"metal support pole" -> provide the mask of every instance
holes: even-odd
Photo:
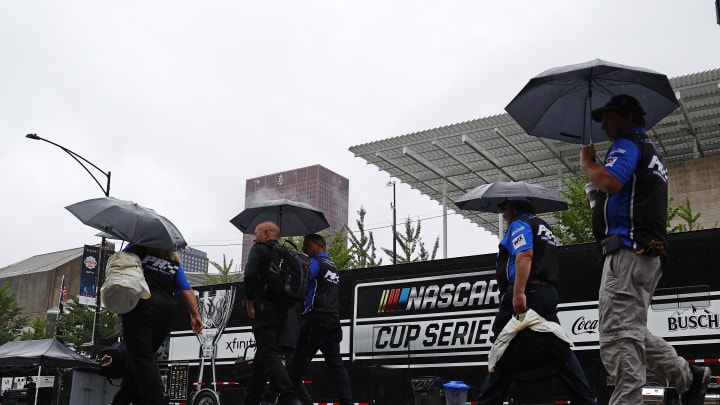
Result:
[[[396,185],[395,181],[389,181],[385,186],[392,186],[393,190],[393,202],[391,203],[391,207],[393,214],[393,224],[392,228],[393,236],[393,255],[392,259],[394,264],[398,263],[397,262],[397,238],[396,223],[397,225],[396,218]]]
[[[504,214],[500,213],[498,215],[498,237],[501,241],[503,239],[504,235],[504,220],[503,215]]]
[[[443,208],[443,259],[447,259],[447,179],[443,183],[443,198],[442,202]]]

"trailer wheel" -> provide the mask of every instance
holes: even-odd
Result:
[[[220,401],[218,397],[217,393],[212,390],[208,389],[203,389],[198,392],[193,396],[192,401],[192,405],[220,405]]]

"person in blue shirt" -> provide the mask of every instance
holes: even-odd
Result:
[[[668,202],[667,169],[662,158],[646,134],[644,116],[645,112],[637,99],[624,93],[612,97],[605,106],[592,111],[592,120],[600,122],[611,143],[603,164],[595,163],[595,147],[591,144],[581,150],[580,163],[588,179],[599,191],[593,210],[593,233],[601,248],[604,259],[598,306],[600,355],[607,372],[614,378],[616,385],[609,404],[642,404],[642,388],[646,381],[646,370],[670,382],[681,395],[682,405],[702,404],[710,377],[710,369],[688,364],[665,340],[650,333],[647,327],[647,315],[651,298],[662,274],[662,263],[667,260],[668,248],[666,237],[667,206]]]
[[[344,366],[340,351],[340,342],[342,338],[342,331],[339,318],[339,283],[340,279],[338,270],[326,252],[326,243],[323,237],[317,234],[309,234],[304,237],[303,244],[303,252],[311,257],[310,281],[301,323],[296,352],[290,367],[290,376],[295,386],[303,405],[312,405],[313,401],[303,388],[302,375],[319,349],[323,353],[326,365],[338,391],[340,405],[353,405],[349,375]]]
[[[202,330],[203,326],[195,295],[186,277],[177,252],[144,246],[129,244],[124,251],[138,255],[141,260],[144,276],[152,295],[147,299],[141,299],[131,311],[121,315],[123,341],[127,351],[127,367],[120,388],[113,398],[112,405],[145,405],[168,404],[170,399],[166,396],[160,372],[156,362],[156,353],[169,334],[176,312],[175,295],[180,295],[188,308],[191,318],[191,328],[197,334]]]
[[[500,306],[492,326],[493,336],[498,336],[512,316],[523,313],[531,308],[547,321],[560,324],[557,314],[559,298],[554,286],[558,280],[558,272],[556,250],[556,240],[549,225],[535,215],[535,209],[531,198],[509,198],[500,205],[504,218],[510,224],[500,244],[496,265],[496,273],[501,296]],[[503,403],[514,374],[551,365],[561,379],[573,404],[596,405],[596,400],[577,358],[566,343],[550,333],[539,333],[533,334],[529,331],[521,331],[511,342],[507,350],[493,371],[488,373],[479,393],[477,405],[499,405]],[[515,356],[511,354],[514,350],[528,352],[528,356]]]

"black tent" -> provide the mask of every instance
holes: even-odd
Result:
[[[0,367],[7,366],[15,367],[22,366],[36,366],[56,368],[86,368],[97,370],[100,368],[99,363],[81,355],[71,350],[60,341],[55,338],[49,339],[22,341],[13,341],[0,346]]]

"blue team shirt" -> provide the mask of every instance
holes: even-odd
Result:
[[[641,155],[639,147],[632,139],[624,138],[617,138],[610,147],[605,158],[605,169],[617,179],[622,185],[621,191],[609,196],[607,204],[607,209],[608,235],[618,234],[622,235],[623,244],[628,247],[632,247],[632,242],[628,237],[632,225],[630,221],[630,211],[632,207],[632,190],[628,182],[633,176],[639,162]],[[644,138],[645,128],[637,127],[626,131],[626,134],[637,133]]]
[[[507,271],[508,279],[511,284],[515,281],[516,266],[515,262],[517,254],[526,250],[533,249],[533,235],[532,226],[527,222],[521,219],[516,219],[511,223],[500,244],[508,250],[510,256],[508,260]],[[530,213],[524,212],[519,215],[531,215]]]
[[[317,279],[321,269],[320,263],[316,258],[324,257],[329,258],[328,252],[322,252],[313,257],[310,260],[311,263],[310,268],[310,279],[308,287],[308,291],[305,303],[305,308],[303,312],[305,314],[309,313],[313,308],[314,301],[318,283]]]

